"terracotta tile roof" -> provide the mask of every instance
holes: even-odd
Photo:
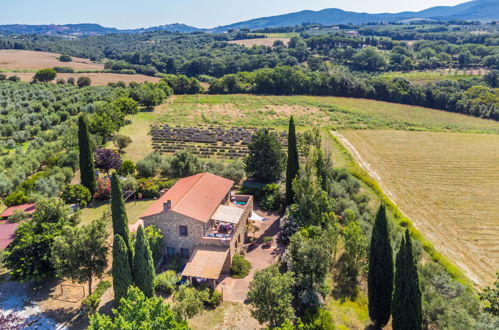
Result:
[[[25,204],[14,206],[12,206],[8,208],[1,214],[0,213],[0,218],[7,218],[13,215],[15,211],[20,210],[20,211],[24,211],[25,213],[30,214],[34,213],[36,211],[35,204],[31,203],[32,204]]]
[[[15,236],[15,232],[17,228],[20,225],[17,223],[10,223],[6,221],[0,221],[0,250],[4,250],[13,240]]]
[[[210,173],[202,173],[192,176],[180,179],[177,183],[156,201],[140,218],[143,218],[163,212],[164,207],[164,203],[170,200],[172,204],[171,208],[173,211],[204,222],[209,220],[225,197],[230,191],[234,183],[233,181]]]

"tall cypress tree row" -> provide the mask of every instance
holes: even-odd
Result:
[[[388,224],[386,214],[385,206],[381,205],[378,211],[372,233],[370,247],[368,271],[368,301],[369,316],[376,328],[383,328],[388,322],[390,317],[393,285],[393,257],[388,230]]]
[[[82,185],[89,189],[90,193],[94,195],[96,187],[96,181],[94,165],[94,161],[92,149],[90,143],[90,138],[86,119],[83,115],[79,117],[78,122],[79,155],[79,159],[81,182]]]
[[[394,330],[422,330],[422,294],[419,285],[419,280],[416,261],[413,256],[412,243],[408,230],[406,230],[405,237],[402,241],[401,246],[397,255],[396,263],[395,286],[393,298],[392,325]]]
[[[115,298],[115,305],[117,305],[122,297],[126,296],[128,287],[132,285],[132,274],[130,265],[128,257],[128,250],[124,240],[120,235],[114,234],[113,253],[113,263],[112,268],[113,282],[113,286]]]
[[[295,128],[294,119],[292,115],[289,121],[288,136],[288,153],[286,175],[286,205],[289,205],[293,203],[294,193],[292,189],[292,184],[293,180],[299,172],[299,157],[297,148],[297,144]]]
[[[151,297],[154,295],[154,288],[153,283],[155,275],[155,270],[149,243],[145,236],[144,227],[139,226],[136,239],[133,263],[133,279],[135,284],[146,296]]]
[[[113,173],[111,180],[111,207],[112,215],[113,233],[121,236],[123,239],[127,247],[129,255],[129,259],[130,265],[132,265],[133,255],[133,251],[131,250],[129,234],[128,222],[125,205],[123,198],[122,188],[118,177],[116,173]]]

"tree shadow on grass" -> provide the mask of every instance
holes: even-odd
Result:
[[[332,295],[334,299],[338,299],[342,303],[348,300],[355,301],[357,297],[359,292],[357,278],[356,274],[351,274],[351,271],[348,270],[346,254],[343,254],[338,260],[333,272],[334,286],[332,291]]]

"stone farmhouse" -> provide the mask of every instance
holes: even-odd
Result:
[[[199,281],[208,281],[211,286],[215,287],[221,276],[229,271],[233,256],[242,249],[247,231],[248,219],[253,209],[253,197],[248,195],[235,195],[232,191],[235,182],[210,173],[202,173],[180,179],[177,183],[157,200],[140,218],[145,227],[152,225],[158,226],[164,235],[165,251],[165,257],[171,257],[179,254],[188,261],[182,274],[191,281],[195,278]]]

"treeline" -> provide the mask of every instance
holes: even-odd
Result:
[[[274,69],[263,69],[251,72],[227,75],[211,82],[208,92],[214,94],[246,93],[280,95],[304,95],[337,96],[373,99],[411,105],[423,106],[447,111],[461,113],[484,118],[499,120],[499,92],[496,87],[498,71],[492,71],[483,79],[452,81],[447,80],[421,85],[416,85],[403,78],[383,79],[375,77],[367,78],[361,78],[344,71],[308,71],[291,67],[278,67]]]
[[[73,40],[68,40],[52,36],[35,36],[25,35],[0,37],[0,49],[26,49],[55,52],[97,60],[108,59],[105,65],[106,70],[119,73],[140,73],[153,76],[160,74],[182,74],[207,80],[211,77],[219,77],[228,74],[286,65],[291,66],[299,64],[308,65],[314,70],[319,70],[330,63],[347,66],[354,70],[371,72],[397,70],[429,69],[455,67],[470,67],[499,69],[499,53],[496,46],[499,42],[494,34],[473,34],[468,31],[459,31],[460,38],[443,38],[435,37],[438,33],[453,35],[448,32],[432,32],[418,38],[416,43],[409,44],[390,37],[390,33],[384,33],[375,26],[358,30],[367,35],[349,35],[340,30],[330,31],[316,35],[311,29],[301,33],[301,37],[294,36],[287,45],[280,41],[276,42],[273,47],[261,46],[246,47],[227,42],[244,38],[254,38],[263,36],[244,32],[235,32],[228,34],[215,34],[197,33],[185,34],[160,31],[137,34],[118,34],[86,37]],[[390,26],[388,31],[405,32],[405,26]],[[438,25],[431,30],[438,30]]]

